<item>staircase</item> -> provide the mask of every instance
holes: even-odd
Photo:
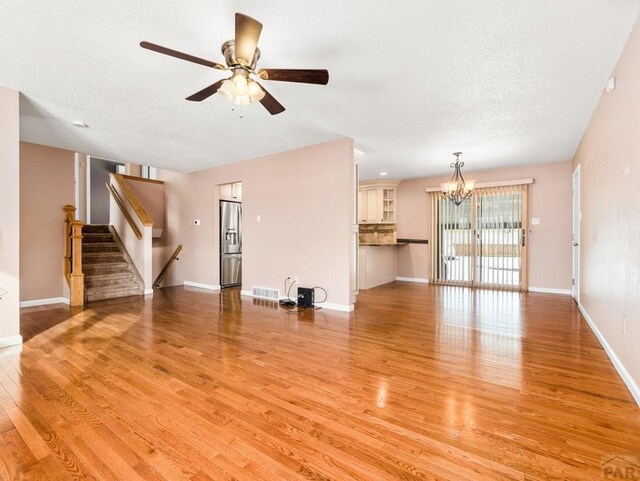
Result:
[[[82,230],[82,258],[85,287],[85,300],[88,302],[129,296],[140,295],[144,294],[144,283],[130,258],[120,241],[108,225],[85,225]]]

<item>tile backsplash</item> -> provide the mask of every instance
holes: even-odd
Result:
[[[359,224],[359,244],[395,244],[397,240],[397,232],[396,224]]]

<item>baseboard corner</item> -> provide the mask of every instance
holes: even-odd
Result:
[[[590,328],[596,337],[618,373],[639,407],[640,407],[640,387],[638,384],[628,371],[617,355],[614,351],[580,302],[577,302],[578,307]]]

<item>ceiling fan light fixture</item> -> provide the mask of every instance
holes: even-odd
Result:
[[[238,70],[232,78],[233,89],[235,96],[243,96],[247,94],[248,84],[248,80],[246,74],[243,70]]]
[[[222,84],[218,91],[219,94],[223,96],[226,100],[234,102],[234,95],[233,88],[231,80],[227,79]]]
[[[218,91],[225,99],[232,102],[237,105],[245,105],[258,102],[265,96],[265,92],[260,87],[258,83],[250,79],[246,73],[242,70],[234,74],[231,78],[224,81]]]
[[[259,102],[265,96],[265,92],[261,89],[258,83],[254,81],[250,81],[248,85],[248,93],[251,103]]]

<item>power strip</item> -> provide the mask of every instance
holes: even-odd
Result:
[[[283,307],[292,307],[296,305],[296,304],[294,301],[286,299],[282,299],[279,301],[279,305]]]

